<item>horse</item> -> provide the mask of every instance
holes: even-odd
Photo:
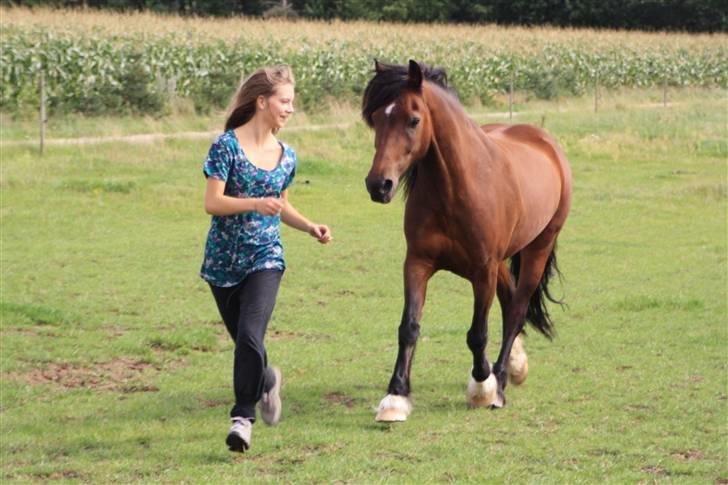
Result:
[[[374,74],[365,89],[362,101],[362,118],[374,130],[375,154],[364,184],[373,202],[388,204],[401,184],[404,188],[405,205],[404,228],[407,249],[404,264],[404,308],[398,331],[398,352],[387,394],[378,405],[376,421],[405,421],[412,411],[410,377],[414,352],[419,333],[428,280],[439,270],[449,271],[470,281],[474,296],[474,312],[466,340],[474,361],[465,394],[469,407],[502,408],[506,402],[504,392],[508,379],[515,385],[523,383],[528,373],[528,361],[521,338],[527,320],[547,338],[553,339],[554,327],[545,300],[563,304],[549,293],[549,281],[559,273],[556,257],[556,240],[569,214],[572,186],[570,165],[558,143],[541,128],[523,124],[492,124],[480,126],[468,117],[455,92],[447,84],[447,71],[410,60],[407,66],[375,62]],[[495,295],[499,298],[503,319],[503,338],[498,358],[491,367],[486,356],[488,314]]]

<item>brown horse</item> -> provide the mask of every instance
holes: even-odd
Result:
[[[525,380],[529,368],[519,335],[527,321],[550,339],[554,329],[544,299],[554,300],[547,289],[550,276],[557,271],[555,252],[556,239],[569,213],[572,185],[570,167],[559,145],[544,131],[533,126],[496,124],[481,127],[468,118],[456,96],[447,86],[445,71],[410,61],[409,66],[386,65],[375,62],[375,74],[364,91],[362,117],[375,131],[375,156],[365,184],[373,202],[389,203],[402,180],[406,188],[405,229],[407,252],[404,267],[405,304],[399,331],[399,352],[386,397],[380,402],[377,421],[405,421],[410,413],[410,373],[428,281],[437,270],[445,269],[471,281],[474,294],[474,315],[466,339],[474,360],[466,395],[471,407],[502,407],[505,403],[504,390],[508,376],[515,385]],[[499,357],[491,369],[486,356],[488,311],[496,293],[503,312],[503,340]]]

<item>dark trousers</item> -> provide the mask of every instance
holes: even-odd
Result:
[[[263,393],[268,391],[274,386],[275,376],[267,366],[267,357],[264,345],[264,337],[272,313],[283,272],[279,270],[264,270],[250,274],[238,285],[231,287],[219,287],[210,285],[220,313],[230,335],[235,343],[233,380],[235,397],[235,404],[230,413],[230,417],[241,417],[255,421],[255,405],[261,398]]]

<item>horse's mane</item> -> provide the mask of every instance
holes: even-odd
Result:
[[[402,91],[408,87],[408,76],[409,70],[408,66],[378,63],[378,67],[375,71],[375,76],[370,80],[365,89],[362,104],[362,117],[369,127],[373,127],[372,115],[378,109],[392,102],[399,97]],[[419,63],[424,79],[430,81],[441,87],[457,98],[457,93],[447,84],[447,74],[445,68],[434,67]]]
[[[408,66],[400,65],[377,63],[374,76],[367,85],[364,92],[362,104],[362,117],[369,127],[373,127],[372,115],[378,109],[391,103],[398,98],[403,90],[408,89],[408,78],[409,70]],[[420,63],[419,65],[424,79],[432,82],[446,91],[457,99],[457,93],[447,83],[447,73],[444,68],[434,67]],[[409,195],[415,183],[417,172],[417,163],[413,163],[407,172],[401,176],[404,188],[403,193],[405,198]]]

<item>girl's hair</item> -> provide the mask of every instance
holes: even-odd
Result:
[[[225,131],[236,128],[245,124],[253,117],[256,111],[256,101],[259,96],[269,97],[274,94],[277,87],[284,84],[296,85],[291,68],[287,65],[283,64],[279,66],[258,68],[253,74],[243,81],[232,98],[227,109],[227,117],[225,125]]]

